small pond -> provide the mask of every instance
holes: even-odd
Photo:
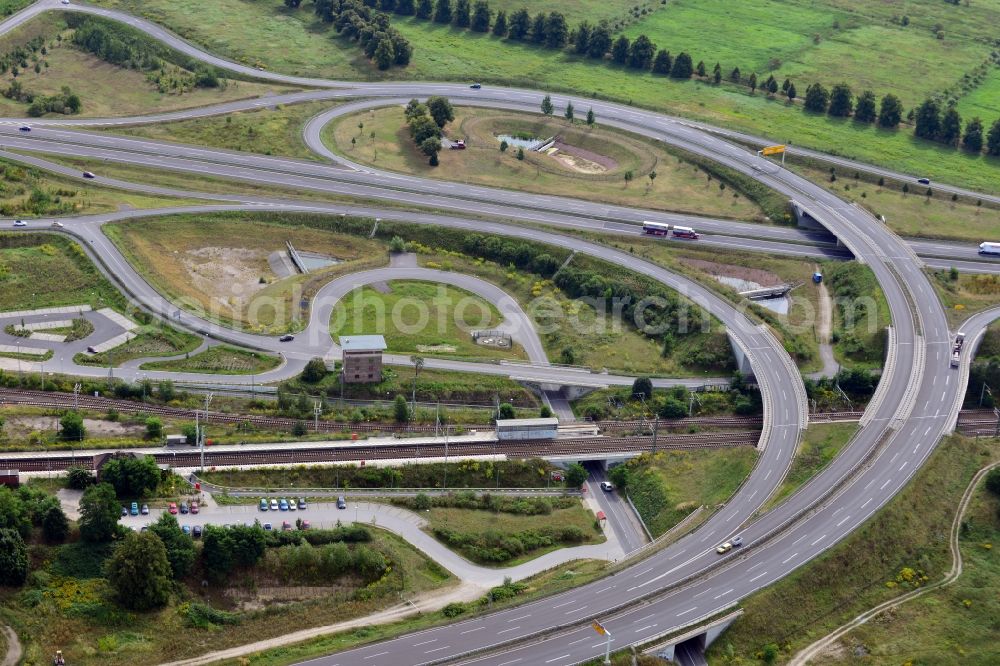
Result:
[[[534,150],[547,143],[551,139],[533,138],[520,138],[505,134],[501,134],[496,136],[498,143],[506,141],[509,145],[519,147],[528,150]]]
[[[781,297],[761,299],[755,299],[752,301],[778,314],[787,315],[790,307],[790,299],[786,296]],[[713,277],[718,281],[734,288],[740,292],[750,291],[756,289],[760,289],[764,286],[756,282],[732,277],[714,275]]]

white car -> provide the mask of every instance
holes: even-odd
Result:
[[[16,220],[13,224],[14,227],[26,227],[27,225],[26,221],[20,220]]]
[[[601,489],[606,492],[610,492],[614,490],[614,487],[612,483],[608,481],[602,481],[600,484]]]
[[[59,221],[53,221],[52,225],[53,227],[62,228],[64,227],[64,224]]]

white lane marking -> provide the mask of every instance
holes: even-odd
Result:
[[[637,633],[640,633],[647,630],[657,626],[657,624],[651,624],[634,630],[636,634]]]
[[[803,535],[793,542],[792,545],[796,545],[809,535],[807,534],[803,534]]]
[[[586,604],[585,606],[565,612],[564,614],[567,615],[579,612],[586,609],[587,608]]]
[[[512,628],[504,629],[506,630],[501,630],[496,632],[497,634],[498,635],[512,631],[514,631],[520,628],[520,626],[519,625]],[[584,640],[586,639],[582,639],[580,640]]]
[[[764,564],[763,560],[762,562],[755,564],[747,569],[748,572]]]
[[[850,519],[850,515],[847,516],[839,522],[838,522],[836,526],[839,527],[849,520]]]
[[[479,631],[485,628],[481,626],[476,628],[460,632],[460,635],[463,635],[474,632]]]
[[[749,578],[749,582],[753,582],[767,574],[767,572],[766,571],[750,579]]]
[[[862,504],[860,508],[864,508],[871,502],[873,498],[868,498],[870,499],[866,500],[864,504]]]
[[[692,598],[698,598],[698,597],[708,593],[712,590],[712,588],[708,588],[692,596]]]
[[[521,616],[508,620],[508,623],[531,617],[531,614],[528,614]],[[605,588],[608,589],[610,588]]]
[[[717,600],[722,597],[734,591],[734,589],[730,589],[714,597],[714,599]]]
[[[438,638],[435,638],[430,640],[419,643],[414,644],[414,647],[416,647],[428,644],[435,642],[437,642]]]
[[[553,606],[552,609],[557,609],[577,602],[574,600],[570,600],[572,601],[565,602],[561,604]]]
[[[384,651],[379,653],[378,653],[364,657],[365,660],[388,654],[389,654],[389,651]]]
[[[448,646],[444,646],[437,648],[431,650],[425,651],[425,654],[429,654],[450,648],[450,645],[446,645]]]
[[[887,479],[882,485],[880,488],[880,490],[884,490],[886,486],[890,483],[891,483],[891,479]]]
[[[679,617],[694,611],[697,610],[697,607],[694,607],[676,614],[678,618]]]
[[[809,545],[814,546],[817,544],[825,538],[826,538],[826,533],[818,538]]]
[[[930,432],[933,426],[928,426],[928,427],[925,431],[924,435],[927,436]]]
[[[772,470],[768,469],[767,473],[764,478],[764,481],[766,481],[769,477],[771,474]]]
[[[560,660],[564,659],[570,656],[569,654],[566,654],[552,659],[546,660],[545,663],[551,663]]]
[[[498,666],[508,666],[515,663],[519,662],[523,659],[521,658],[516,658],[516,659],[500,663]]]
[[[614,588],[616,586],[613,585],[606,587],[596,591],[596,593],[599,593],[607,591]],[[530,613],[529,615],[523,616],[524,617],[530,617]]]

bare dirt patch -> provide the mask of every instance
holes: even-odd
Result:
[[[182,264],[188,273],[194,286],[217,302],[228,307],[248,299],[268,285],[259,281],[262,276],[268,281],[275,277],[268,262],[268,253],[257,249],[209,246],[185,251],[181,259]]]
[[[610,157],[572,145],[557,140],[552,147],[557,150],[549,155],[567,167],[577,172],[589,174],[601,174],[612,171],[618,167],[618,162]]]
[[[678,258],[682,263],[707,273],[711,275],[738,279],[744,281],[757,283],[764,287],[778,286],[784,283],[780,276],[772,272],[761,269],[725,264],[690,258]]]
[[[10,437],[22,437],[34,432],[57,429],[59,425],[59,416],[9,416],[5,418],[4,431]],[[88,435],[92,437],[113,437],[135,435],[140,435],[144,433],[144,427],[97,419],[84,419],[84,426]]]

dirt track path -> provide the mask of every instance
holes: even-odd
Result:
[[[7,646],[6,653],[0,665],[1,666],[16,666],[20,660],[22,655],[22,647],[15,632],[9,626],[0,626],[0,633],[3,633]]]

